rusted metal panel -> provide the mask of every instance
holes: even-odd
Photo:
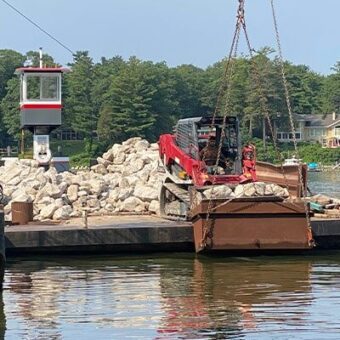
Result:
[[[223,250],[286,250],[310,249],[312,246],[311,237],[306,218],[303,203],[269,202],[230,202],[223,206],[218,207],[215,211],[209,214],[208,222],[206,219],[206,215],[207,208],[205,202],[196,208],[196,213],[193,218],[194,237],[196,252],[204,251]],[[207,226],[209,230],[211,237],[209,237],[206,248],[202,250],[202,244]]]
[[[268,197],[267,200],[262,201],[254,199],[235,199],[230,202],[223,200],[219,199],[215,199],[210,202],[208,200],[204,200],[198,205],[193,208],[191,212],[191,216],[195,217],[196,215],[206,214],[210,203],[210,211],[214,214],[250,214],[254,215],[267,214],[269,213],[274,214],[303,214],[305,217],[305,208],[303,202],[284,202],[280,200],[271,201]]]
[[[287,186],[289,191],[292,196],[298,197],[302,197],[302,188],[299,176],[298,166],[294,165],[288,165],[283,167],[269,163],[257,161],[256,166],[256,172],[258,181],[270,183],[274,183],[279,185],[285,187]],[[305,189],[307,188],[307,167],[305,164],[301,164],[302,175]]]

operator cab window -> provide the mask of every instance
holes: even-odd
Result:
[[[198,139],[198,143],[199,151],[201,151],[207,144],[209,136],[212,135],[216,136],[216,129],[214,126],[213,128],[205,126],[200,126],[202,127],[198,127],[197,132]]]
[[[60,101],[59,82],[59,76],[53,75],[30,75],[32,74],[26,76],[26,101]]]

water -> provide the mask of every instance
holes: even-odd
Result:
[[[192,253],[163,256],[150,256],[86,258],[16,259],[9,260],[3,294],[3,308],[0,313],[0,323],[6,323],[5,339],[221,339],[340,339],[340,255],[307,257],[203,258],[196,258]]]
[[[334,197],[340,198],[340,171],[328,172],[308,172],[308,185],[312,192],[324,194]]]
[[[176,254],[124,257],[111,256],[103,257],[24,258],[8,259],[2,301],[0,295],[0,339],[108,339],[303,339],[340,339],[340,252],[332,255],[240,258],[197,258],[191,254]],[[340,198],[340,172],[335,173],[309,173],[309,186],[312,190]]]

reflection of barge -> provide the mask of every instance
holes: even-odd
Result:
[[[257,313],[259,307],[265,305],[264,313],[272,317],[273,308],[281,310],[290,302],[289,296],[294,296],[299,301],[299,313],[293,313],[287,317],[291,324],[299,325],[307,314],[305,314],[308,307],[312,302],[310,281],[311,263],[305,260],[297,259],[291,262],[280,259],[270,262],[262,258],[254,263],[231,259],[225,261],[221,258],[213,261],[209,258],[196,258],[193,262],[192,276],[187,275],[181,282],[182,291],[184,285],[186,294],[179,293],[177,287],[170,286],[174,279],[174,270],[167,268],[161,272],[161,288],[166,314],[158,332],[169,337],[175,334],[180,338],[201,339],[210,331],[218,332],[217,339],[241,338],[245,331],[258,330],[259,323],[262,316]],[[187,269],[185,273],[192,273]],[[189,333],[190,337],[184,337]]]

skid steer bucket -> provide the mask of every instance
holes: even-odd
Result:
[[[209,200],[203,200],[197,206],[192,209],[191,214],[193,225],[195,246],[196,252],[222,250],[226,251],[233,250],[255,250],[259,251],[278,250],[300,250],[311,249],[313,245],[312,235],[306,219],[305,209],[303,202],[285,202],[277,197],[253,197],[248,199],[244,198],[240,199],[235,199],[229,203],[219,199],[211,200],[209,209]],[[208,208],[210,211],[208,215]]]

